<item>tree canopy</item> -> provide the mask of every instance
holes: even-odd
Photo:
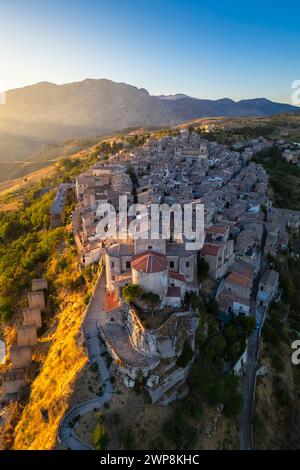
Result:
[[[133,302],[136,300],[140,299],[143,293],[143,289],[138,285],[136,284],[130,283],[123,288],[122,293],[124,300],[129,303]]]

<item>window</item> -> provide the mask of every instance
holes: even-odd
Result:
[[[190,266],[190,262],[186,262],[186,267],[188,268]]]
[[[130,261],[126,261],[126,269],[129,269],[130,267]]]
[[[151,250],[152,249],[152,245],[149,245],[148,248],[148,250]]]
[[[111,268],[114,268],[114,261],[111,261]]]
[[[170,268],[174,268],[174,261],[170,261]]]

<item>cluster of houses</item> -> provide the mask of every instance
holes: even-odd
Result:
[[[300,149],[298,144],[296,146],[291,146],[287,144],[283,144],[282,146],[283,150],[283,157],[285,161],[292,164],[296,164],[298,165],[300,161]]]
[[[202,259],[208,271],[210,294],[217,302],[220,326],[228,324],[235,315],[255,316],[258,329],[263,324],[269,304],[280,297],[279,274],[268,267],[267,258],[288,250],[289,231],[300,229],[300,212],[274,208],[268,194],[268,176],[263,167],[251,159],[258,152],[271,147],[273,143],[264,138],[242,140],[229,147],[206,139],[204,134],[184,129],[160,138],[150,135],[145,144],[132,148],[124,148],[107,159],[99,155],[99,161],[93,168],[77,177],[75,184],[60,184],[50,211],[51,227],[56,227],[65,223],[67,204],[75,199],[76,203],[72,216],[72,225],[81,265],[85,267],[103,260],[105,264],[105,276],[100,280],[103,284],[103,305],[99,305],[98,325],[113,360],[113,367],[128,387],[133,387],[139,374],[143,375],[152,402],[166,405],[187,394],[186,380],[194,357],[183,364],[184,351],[188,348],[193,352],[195,348],[195,334],[198,324],[198,317],[187,301],[191,292],[200,293],[204,283],[199,284],[197,271]],[[126,237],[112,236],[100,237],[97,228],[102,219],[97,210],[100,204],[110,204],[118,208],[120,196],[126,196],[128,205],[135,203],[145,205],[148,209],[153,204],[183,205],[187,203],[201,203],[204,207],[204,242],[201,249],[187,249],[184,237],[174,237],[171,232],[167,239],[146,237],[134,239],[128,233]],[[47,288],[47,281],[35,278],[32,282],[32,291],[28,293],[28,306],[23,311],[23,324],[17,326],[17,342],[9,348],[10,367],[1,374],[2,403],[15,399],[25,384],[27,370],[32,361],[32,351],[37,343],[37,331],[42,325],[41,311],[46,307],[44,293]],[[149,300],[155,298],[155,308],[147,309],[143,303],[126,304],[121,293],[127,285],[138,285]],[[243,373],[247,358],[247,345],[236,363],[230,365],[236,374]],[[288,161],[295,162],[298,154],[286,148],[283,155]],[[117,225],[122,221],[117,208]]]
[[[74,189],[74,185],[70,183],[61,183],[58,188],[56,195],[50,209],[50,224],[51,228],[55,228],[61,226],[65,223],[66,215],[66,211],[67,205],[75,199]]]
[[[48,289],[47,281],[43,279],[34,279],[32,282],[32,291],[28,293],[28,307],[23,309],[23,323],[17,326],[16,344],[11,345],[9,352],[10,360],[10,368],[1,374],[1,380],[2,384],[1,389],[2,393],[1,398],[2,403],[17,399],[20,391],[24,387],[28,368],[32,362],[32,351],[38,342],[37,331],[42,325],[42,317],[41,313],[45,308],[45,296],[44,291]]]
[[[177,135],[168,135],[158,139],[152,135],[143,146],[121,150],[104,161],[100,161],[93,168],[76,179],[76,208],[72,216],[74,234],[81,262],[84,267],[103,259],[106,266],[105,290],[109,306],[114,308],[114,313],[103,320],[101,328],[108,347],[127,385],[132,386],[139,367],[129,362],[136,352],[144,356],[139,364],[147,363],[147,368],[143,370],[152,386],[158,363],[174,391],[174,383],[167,372],[168,364],[162,367],[163,359],[158,343],[158,330],[145,331],[136,311],[131,313],[122,298],[122,290],[126,285],[137,284],[146,292],[158,295],[161,310],[168,308],[170,312],[169,318],[178,311],[184,311],[184,300],[189,292],[198,292],[197,267],[200,257],[208,263],[208,275],[214,283],[214,294],[219,306],[219,320],[222,325],[228,323],[233,315],[256,315],[257,321],[261,321],[266,307],[278,294],[279,275],[275,271],[267,269],[266,258],[269,253],[273,255],[287,248],[289,228],[298,228],[300,216],[297,212],[273,208],[268,195],[268,175],[262,166],[252,161],[252,157],[258,152],[274,145],[264,138],[243,140],[230,147],[206,140],[202,134],[182,129]],[[152,204],[183,204],[192,202],[204,204],[205,241],[201,250],[186,250],[184,239],[153,240],[149,238],[133,240],[128,236],[125,240],[111,237],[100,239],[97,232],[98,217],[97,208],[100,203],[118,204],[118,198],[126,194],[129,204],[134,202],[144,204],[148,207]],[[253,299],[255,279],[260,271],[265,271],[259,283],[257,299]],[[186,328],[186,338],[193,346],[194,338],[193,328]],[[183,343],[179,348],[175,348],[169,358],[180,355]],[[172,334],[173,347],[178,339],[175,327]],[[158,399],[165,403],[167,387]],[[240,372],[245,364],[239,360],[239,366],[233,370]],[[124,357],[124,349],[136,349]]]

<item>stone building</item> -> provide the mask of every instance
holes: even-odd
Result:
[[[182,353],[185,343],[189,343],[192,352],[195,346],[195,334],[198,324],[198,318],[191,312],[182,311],[172,314],[155,329],[146,329],[143,325],[135,308],[131,307],[127,311],[124,324],[117,322],[102,324],[100,328],[110,353],[117,367],[117,372],[125,384],[130,388],[134,386],[138,376],[143,377],[152,402],[165,406],[185,396],[188,390],[185,383],[193,360],[193,354],[184,366],[179,366],[177,362]]]
[[[18,369],[13,369],[2,374],[2,396],[3,400],[7,400],[11,398],[12,395],[18,394],[20,390],[25,384],[25,372],[24,368],[16,368]]]
[[[259,283],[257,295],[257,306],[266,308],[276,296],[278,294],[279,286],[279,273],[276,271],[267,269],[260,280]]]
[[[130,283],[138,284],[147,292],[152,292],[159,295],[162,305],[168,305],[179,306],[187,291],[192,291],[197,288],[196,279],[196,262],[197,256],[195,251],[190,250],[186,250],[184,243],[172,243],[165,240],[149,240],[139,239],[132,243],[119,243],[112,245],[106,249],[106,286],[109,293],[121,298],[121,291],[124,286]]]
[[[46,279],[33,279],[32,282],[32,291],[38,291],[47,290],[48,288],[48,284]]]
[[[50,224],[51,228],[59,227],[64,224],[65,220],[65,215],[67,203],[75,199],[74,189],[72,184],[65,183],[59,185],[55,198],[50,209]]]
[[[149,251],[138,254],[133,258],[131,263],[132,277],[132,282],[142,287],[144,291],[158,294],[161,299],[164,299],[167,293],[168,287],[168,264],[166,256],[160,253]]]
[[[23,345],[20,345],[16,346],[12,346],[10,349],[10,357],[13,368],[19,368],[24,367],[28,365],[32,362],[32,358],[30,346]]]
[[[28,293],[28,297],[29,307],[32,308],[38,308],[42,311],[45,307],[45,299],[44,292],[42,291],[33,291],[35,292],[30,292]]]
[[[41,311],[39,307],[28,307],[23,309],[23,324],[26,325],[31,325],[35,324],[36,328],[40,328],[42,325]]]
[[[17,327],[17,341],[19,346],[33,346],[37,344],[37,338],[36,327],[33,323],[33,325],[26,325]]]

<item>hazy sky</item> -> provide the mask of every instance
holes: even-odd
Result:
[[[85,78],[106,78],[146,88],[153,94],[185,93],[197,97],[214,99],[225,97],[236,99],[259,97],[263,96],[277,101],[291,102],[291,82],[300,78],[300,2],[288,0],[283,2],[273,1],[194,0],[64,0],[0,0],[0,90],[18,87],[41,81],[62,83],[81,80]]]

